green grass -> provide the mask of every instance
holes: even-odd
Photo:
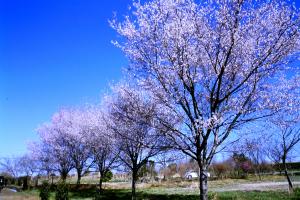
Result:
[[[254,191],[248,192],[250,191],[244,192],[239,191],[237,192],[227,192],[217,193],[216,196],[217,198],[215,199],[226,200],[293,200],[300,199],[300,196],[296,195],[290,195],[286,192],[276,191],[266,191],[262,192]]]
[[[286,192],[282,191],[246,191],[248,192],[238,191],[227,192],[209,193],[210,199],[219,200],[300,200],[300,189],[297,189],[294,195],[290,195]],[[137,195],[137,200],[198,200],[199,196],[196,194],[166,194],[162,189],[160,194],[157,190],[154,192],[150,190],[138,190]],[[125,189],[119,190],[115,189],[113,190],[105,190],[101,200],[131,200],[131,192],[129,189]],[[92,200],[96,192],[94,189],[85,189],[78,191],[70,191],[69,196],[71,200]],[[32,191],[21,192],[27,195],[38,196],[38,190],[30,190]],[[51,193],[51,200],[54,200],[54,193]]]
[[[210,199],[223,200],[293,200],[300,199],[300,194],[289,195],[287,192],[277,191],[272,191],[260,192],[258,191],[244,192],[238,191],[240,192],[231,192],[209,193]],[[179,194],[168,194],[150,193],[147,191],[138,191],[137,194],[138,199],[143,200],[198,200],[199,196],[196,194],[189,195]],[[106,200],[129,200],[131,196],[131,190],[105,190],[105,191],[101,199]],[[86,193],[85,192],[71,193],[71,199],[76,198],[74,199],[87,198],[93,192],[91,191]]]

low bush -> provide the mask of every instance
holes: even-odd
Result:
[[[68,197],[69,190],[68,185],[64,182],[60,182],[57,186],[55,194],[55,200],[69,200],[69,195]]]
[[[102,196],[100,192],[101,191],[97,189],[94,196],[94,200],[102,200],[101,196]]]
[[[40,192],[39,196],[41,199],[42,200],[48,200],[50,196],[50,186],[48,182],[46,181],[44,181],[41,186],[40,188]]]

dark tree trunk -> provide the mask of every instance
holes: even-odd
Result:
[[[103,181],[104,173],[102,173],[100,172],[99,186],[99,190],[100,196],[103,192],[102,185],[103,185]]]
[[[66,172],[62,172],[61,174],[61,178],[63,182],[65,182],[67,178],[68,173]]]
[[[99,185],[99,193],[102,194],[103,192],[102,186],[103,184],[103,180],[100,176]]]
[[[282,174],[282,169],[280,167],[279,172],[281,176]]]
[[[24,176],[26,177],[23,177],[23,184],[22,189],[24,190],[28,190],[29,186],[28,181],[28,176]]]
[[[136,186],[137,174],[137,170],[134,169],[132,172],[132,200],[136,200]]]
[[[205,166],[199,166],[199,182],[200,196],[200,200],[208,200],[208,187],[207,178],[208,180],[207,173],[207,167]]]
[[[285,175],[287,179],[289,187],[289,192],[293,192],[293,186],[292,182],[288,173],[287,165],[286,164],[286,160],[285,155],[282,160],[283,160],[284,172]]]
[[[76,182],[77,186],[78,187],[79,187],[81,182],[82,172],[82,170],[80,169],[76,169],[77,171],[77,184]]]

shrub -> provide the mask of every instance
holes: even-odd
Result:
[[[230,170],[230,166],[229,166],[225,163],[219,163],[215,164],[212,166],[216,176],[219,178],[223,178],[226,177],[226,176]]]
[[[42,199],[40,200],[48,200],[50,196],[50,186],[48,182],[46,181],[44,181],[41,186],[39,197]]]
[[[294,172],[293,174],[296,176],[300,176],[300,172]]]
[[[57,186],[55,195],[55,199],[58,200],[67,200],[69,199],[68,194],[69,190],[68,185],[64,182],[60,182]]]
[[[217,200],[218,198],[217,193],[208,193],[208,199],[211,200]]]
[[[107,182],[111,180],[113,176],[113,174],[110,170],[106,172],[102,180],[104,181],[102,182]]]
[[[100,191],[101,190],[97,189],[95,195],[94,196],[94,200],[98,200],[102,199],[102,194],[101,196]]]
[[[23,181],[22,188],[24,190],[28,190],[29,188],[28,180],[28,176],[24,176],[23,178],[22,176],[22,183]]]

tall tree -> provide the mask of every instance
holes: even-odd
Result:
[[[77,186],[79,186],[81,181],[81,177],[86,173],[91,166],[92,162],[88,162],[91,158],[91,150],[88,143],[89,139],[88,137],[88,133],[90,129],[88,122],[90,119],[85,108],[69,109],[64,111],[68,113],[68,119],[66,119],[67,123],[68,123],[65,136],[66,138],[66,146],[69,150],[70,156],[73,162],[74,167],[77,173]]]
[[[45,145],[41,147],[42,152],[40,156],[42,160],[46,161],[50,159],[54,159],[55,166],[59,166],[59,168],[56,168],[60,173],[64,181],[69,171],[74,167],[77,173],[77,186],[79,186],[81,179],[82,175],[88,170],[91,164],[91,163],[87,161],[91,158],[91,152],[87,141],[88,137],[87,136],[89,129],[87,122],[89,120],[84,109],[76,108],[70,109],[63,109],[56,113],[53,117],[51,123],[43,125],[38,131],[40,135],[42,143]]]
[[[285,79],[281,78],[281,87],[278,86],[280,92],[276,93],[286,105],[281,107],[276,114],[270,118],[269,123],[267,127],[271,140],[272,141],[268,148],[270,158],[276,163],[282,162],[284,172],[288,182],[289,187],[289,191],[293,192],[293,184],[288,172],[287,162],[288,158],[292,158],[293,152],[300,143],[300,81],[300,77],[294,77],[296,78]],[[298,95],[290,95],[295,93]]]
[[[276,122],[275,127],[274,126],[276,133],[276,137],[273,137],[273,142],[270,146],[269,150],[272,157],[277,159],[281,161],[283,165],[284,174],[285,174],[289,187],[289,191],[292,192],[293,190],[293,184],[288,172],[287,161],[290,157],[292,153],[299,144],[300,140],[300,128],[299,119],[298,122],[287,123],[283,123],[282,120],[280,123]]]
[[[115,168],[119,165],[118,161],[119,151],[116,147],[116,141],[114,137],[114,133],[108,126],[106,121],[107,119],[103,106],[97,106],[90,106],[86,108],[86,119],[87,119],[86,123],[88,130],[86,135],[87,139],[87,143],[89,147],[92,154],[92,158],[100,174],[99,185],[99,189],[101,195],[102,193],[102,186],[104,179],[111,170],[111,169]]]
[[[266,163],[268,152],[268,147],[270,144],[270,139],[268,138],[268,134],[263,134],[258,133],[258,131],[260,131],[264,133],[264,130],[258,130],[257,129],[259,128],[255,127],[256,131],[252,133],[249,137],[244,138],[238,142],[236,146],[237,146],[235,151],[238,152],[238,151],[242,153],[250,159],[255,174],[261,181],[261,176],[262,170],[263,168]]]
[[[38,179],[39,172],[40,162],[34,155],[28,154],[24,154],[26,155],[21,156],[19,160],[19,164],[20,172],[21,173],[27,177],[23,177],[27,179],[26,182],[28,182],[28,185],[26,186],[30,186],[31,184],[32,179],[34,175],[36,175],[36,179]],[[25,186],[22,188],[24,189],[27,187]]]
[[[163,131],[163,129],[157,128],[158,126],[156,118],[159,113],[159,106],[144,92],[125,84],[120,84],[113,87],[113,95],[106,98],[108,111],[109,126],[114,132],[120,154],[120,161],[131,171],[132,179],[132,200],[136,200],[136,182],[138,178],[138,172],[149,160],[151,158],[157,155],[163,151],[165,143],[164,139],[158,131]]]
[[[30,176],[30,177],[34,175],[39,173],[40,161],[33,155],[28,153],[20,157],[20,161],[19,162],[21,166],[22,170],[25,174],[26,176]]]
[[[18,157],[4,157],[6,158],[1,158],[0,163],[0,167],[1,171],[5,172],[12,176],[15,179],[19,177],[21,173],[21,168],[19,164],[20,162],[20,158]]]
[[[163,121],[166,127],[174,129],[172,133],[167,135],[173,143],[175,148],[179,149],[198,162],[200,170],[199,186],[200,192],[200,199],[206,200],[208,188],[207,183],[207,170],[214,156],[222,144],[242,125],[272,114],[267,108],[274,107],[278,102],[272,98],[272,83],[278,81],[275,77],[276,73],[286,71],[290,63],[299,52],[299,12],[292,5],[285,1],[251,0],[228,0],[204,1],[196,2],[192,0],[155,0],[141,4],[140,2],[134,3],[133,14],[120,23],[115,20],[111,22],[112,27],[123,37],[116,45],[121,48],[129,59],[129,68],[133,75],[145,89],[152,91],[156,99],[173,111],[182,122],[183,126],[173,127],[167,121]]]
[[[43,174],[47,175],[49,180],[51,173],[52,175],[55,171],[55,159],[53,159],[51,154],[50,153],[48,145],[44,144],[40,141],[36,142],[33,142],[29,143],[28,148],[30,155],[33,159],[37,161],[36,166],[36,170],[38,175]]]
[[[70,115],[67,110],[61,110],[54,114],[52,118],[51,123],[44,124],[38,128],[38,133],[40,137],[41,144],[36,146],[42,148],[36,151],[41,153],[40,155],[42,160],[44,160],[46,164],[50,162],[53,164],[51,165],[53,171],[59,172],[62,180],[65,181],[70,170],[74,168],[74,164],[70,153],[72,153],[68,147],[68,132],[71,124],[69,120]]]

